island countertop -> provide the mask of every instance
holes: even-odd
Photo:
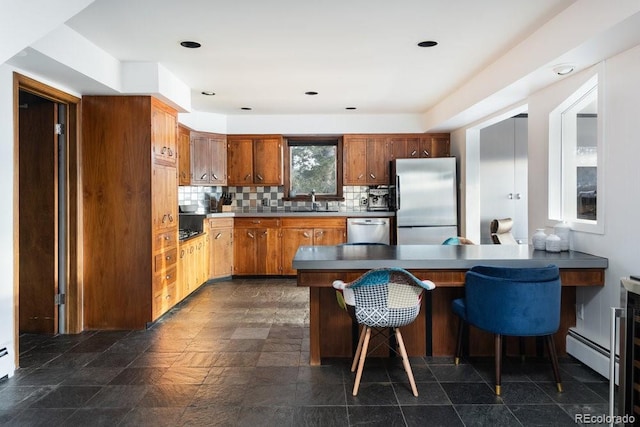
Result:
[[[484,265],[510,267],[533,267],[554,264],[563,269],[573,269],[588,268],[604,269],[608,267],[608,259],[577,251],[568,251],[556,253],[536,250],[530,245],[400,245],[396,246],[374,245],[343,245],[341,246],[303,246],[299,248],[293,260],[293,267],[298,270],[363,270],[382,267],[399,267],[411,270],[433,269],[466,270],[476,265]]]

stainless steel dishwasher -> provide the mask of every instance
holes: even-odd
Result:
[[[390,244],[390,218],[347,218],[347,243],[379,243]]]

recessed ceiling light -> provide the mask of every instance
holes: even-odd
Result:
[[[563,76],[568,74],[574,71],[574,65],[570,64],[559,64],[554,67],[553,70],[557,75]]]
[[[354,107],[345,107],[346,110],[355,110],[358,108]]]
[[[190,49],[200,48],[201,46],[202,45],[198,42],[194,41],[183,41],[179,43],[181,44],[180,45],[186,48],[192,48]]]
[[[308,91],[304,93],[307,95],[312,95],[310,96],[317,95],[318,95],[318,92],[312,91]]]
[[[416,44],[420,47],[433,47],[437,45],[438,43],[435,41],[423,41]]]
[[[250,107],[241,107],[241,110],[249,111],[253,109]]]
[[[214,96],[215,94],[215,92],[211,91],[202,91],[201,94],[203,95],[210,96]]]

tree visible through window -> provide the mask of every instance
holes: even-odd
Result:
[[[342,197],[341,188],[342,184],[340,168],[339,141],[336,137],[330,139],[288,139],[288,150],[289,156],[288,172],[289,196],[293,198],[307,197],[315,190],[316,197],[325,198]]]

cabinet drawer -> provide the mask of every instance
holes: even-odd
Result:
[[[173,248],[175,249],[170,249],[154,256],[154,273],[159,273],[168,269],[175,266],[177,259],[177,248]]]
[[[177,234],[174,229],[174,231],[172,231],[157,233],[154,236],[154,243],[153,248],[155,252],[162,251],[168,248],[175,247],[177,244]]]
[[[290,217],[284,217],[282,220],[282,228],[316,228],[321,227],[342,228],[346,228],[346,217],[300,217],[296,218]]]
[[[208,221],[208,228],[212,229],[213,228],[229,228],[233,227],[234,219],[232,218],[210,218],[206,221]]]
[[[266,218],[254,217],[252,218],[235,218],[234,223],[236,228],[275,228],[279,227],[281,222],[280,218]]]
[[[169,286],[176,283],[177,279],[177,269],[175,265],[167,269],[164,273],[154,275],[153,282],[153,291],[154,295],[165,290]]]
[[[153,301],[152,314],[153,320],[155,320],[174,306],[177,302],[176,284],[174,283],[167,286],[162,291],[154,293]]]

